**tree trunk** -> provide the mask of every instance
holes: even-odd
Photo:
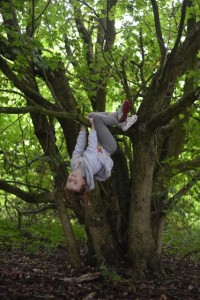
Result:
[[[173,126],[171,126],[170,135],[166,138],[160,137],[158,138],[159,142],[158,146],[161,150],[156,154],[158,162],[156,166],[156,170],[154,173],[154,177],[152,197],[151,203],[152,209],[152,228],[153,238],[155,242],[158,253],[161,254],[162,246],[162,231],[164,226],[166,210],[166,206],[168,202],[168,191],[170,184],[170,178],[172,177],[173,169],[173,164],[167,163],[167,161],[176,161],[181,153],[185,139],[186,134],[185,127],[185,122],[188,122],[190,114],[186,111],[187,112],[183,112],[184,118],[180,119],[178,118],[173,122]]]
[[[85,224],[86,230],[89,235],[90,240],[92,241],[95,254],[95,258],[98,264],[116,264],[117,262],[118,254],[119,250],[118,244],[111,231],[110,228],[105,211],[105,207],[103,206],[103,202],[100,195],[98,186],[93,192],[87,193],[83,196],[81,201],[85,214]]]
[[[74,234],[66,208],[64,202],[63,197],[63,193],[59,191],[56,191],[55,194],[56,204],[58,212],[58,215],[60,219],[60,221],[62,225],[63,231],[67,241],[68,245],[69,252],[70,256],[69,256],[71,263],[73,267],[80,267],[81,265],[81,259],[77,242],[75,238]]]
[[[157,253],[160,255],[161,255],[162,249],[162,239],[164,226],[165,220],[165,214],[160,211],[154,211],[152,214],[151,218],[152,220],[152,225],[151,223],[153,239],[155,243]]]
[[[149,267],[154,272],[160,272],[160,260],[153,238],[151,228],[151,196],[152,192],[153,176],[155,157],[155,151],[154,138],[149,136],[142,130],[134,135],[134,162],[133,185],[130,207],[129,222],[129,257],[133,264],[133,272],[143,275],[143,274]]]
[[[117,237],[120,244],[120,249],[122,257],[127,254],[128,246],[128,227],[129,209],[130,205],[131,185],[130,178],[127,163],[125,156],[120,147],[118,147],[118,150],[114,153],[113,157],[114,165],[112,178],[112,188],[114,191],[114,197],[116,197],[117,206],[111,205],[109,212],[109,216],[115,212],[118,213],[118,217],[117,222],[120,223],[120,227],[116,226],[117,228]],[[114,209],[115,207],[115,211],[113,211]],[[130,163],[131,165],[131,160]]]

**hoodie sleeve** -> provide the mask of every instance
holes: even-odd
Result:
[[[91,130],[88,136],[88,141],[87,152],[91,152],[90,153],[92,152],[96,154],[97,156],[97,145],[98,147],[97,135],[96,130]]]
[[[80,131],[78,136],[76,145],[72,156],[76,155],[77,154],[82,155],[85,149],[86,145],[87,131]]]

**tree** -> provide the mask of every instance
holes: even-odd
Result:
[[[148,268],[157,273],[162,271],[160,258],[163,227],[166,211],[173,208],[173,203],[199,182],[199,143],[192,155],[187,146],[192,127],[198,126],[199,108],[198,103],[200,91],[199,84],[200,21],[198,19],[199,1],[176,1],[172,2],[154,1],[119,1],[115,0],[101,1],[39,1],[0,1],[2,20],[0,58],[2,101],[5,105],[0,108],[0,112],[11,119],[12,114],[25,115],[29,112],[35,137],[34,142],[42,155],[44,164],[53,179],[44,191],[31,187],[30,180],[25,180],[24,174],[7,159],[8,151],[5,144],[1,151],[7,163],[14,168],[15,179],[13,184],[9,184],[10,177],[6,171],[0,183],[0,189],[12,194],[29,203],[55,203],[67,238],[73,265],[79,266],[81,261],[66,208],[71,209],[86,229],[90,254],[99,263],[116,264],[120,257],[128,257],[134,272],[143,274]],[[118,140],[118,151],[113,155],[114,165],[113,176],[106,182],[102,184],[97,183],[94,191],[82,198],[63,197],[63,190],[68,170],[65,158],[68,152],[68,162],[74,148],[78,131],[77,121],[90,125],[83,115],[90,110],[102,111],[120,102],[125,97],[132,101],[133,109],[139,116],[138,123],[125,134],[116,128],[112,129]],[[178,178],[179,174],[184,174],[187,184],[181,186],[179,191],[172,191],[174,177]],[[24,153],[28,156],[26,172],[29,173],[28,166],[33,163],[33,156],[24,146]],[[25,189],[20,186],[15,178],[24,178]]]

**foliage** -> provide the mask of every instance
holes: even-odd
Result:
[[[23,249],[30,251],[36,251],[40,248],[44,247],[51,248],[58,246],[63,240],[63,236],[61,228],[58,223],[51,224],[47,224],[40,222],[39,224],[28,226],[20,230],[17,228],[16,223],[8,219],[4,219],[1,223],[2,223],[0,237],[1,235],[1,241],[2,245],[7,246],[5,247],[16,249],[16,248]]]
[[[0,242],[3,247],[10,249],[22,249],[27,252],[35,252],[43,248],[47,250],[54,249],[58,247],[66,247],[66,242],[62,228],[58,220],[54,218],[51,222],[47,219],[44,218],[35,222],[33,219],[31,224],[24,224],[20,230],[18,229],[17,222],[13,221],[7,218],[1,220],[0,237]],[[81,243],[85,242],[85,235],[83,227],[82,227],[74,221],[73,226],[74,230],[77,240]]]
[[[199,261],[200,257],[200,249],[199,236],[200,232],[199,231],[199,226],[198,228],[196,227],[188,226],[183,218],[179,219],[178,215],[177,217],[176,215],[176,220],[173,224],[173,218],[171,221],[171,218],[168,219],[166,231],[164,231],[163,240],[163,252],[166,253],[175,255],[178,257],[189,256],[194,258]]]

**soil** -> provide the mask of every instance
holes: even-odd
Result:
[[[163,279],[153,278],[150,274],[146,274],[146,278],[133,280],[129,275],[130,270],[121,264],[117,271],[111,270],[106,267],[97,268],[87,265],[78,269],[71,268],[68,262],[68,252],[61,247],[54,250],[41,250],[33,254],[28,253],[22,250],[1,249],[0,260],[0,300],[25,299],[29,300],[36,299],[51,299],[88,300],[92,299],[105,300],[109,299],[120,300],[134,299],[141,300],[171,300],[176,299],[180,300],[187,299],[187,300],[200,299],[200,263],[193,260],[189,257],[182,259],[167,256],[163,257],[163,265],[167,274]]]

